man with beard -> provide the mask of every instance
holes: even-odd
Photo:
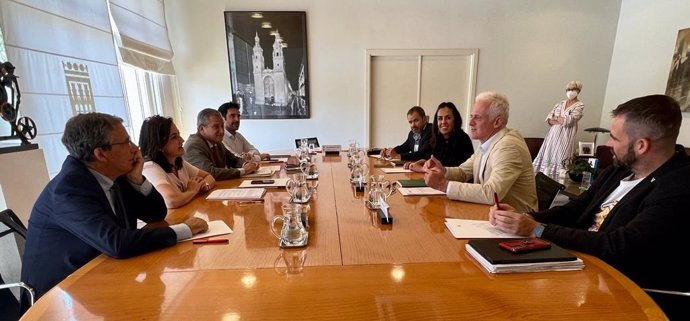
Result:
[[[237,156],[249,161],[254,161],[269,160],[271,155],[264,153],[260,153],[257,148],[248,141],[242,134],[238,132],[240,125],[240,120],[241,116],[239,104],[232,102],[228,102],[221,105],[218,109],[224,121],[225,130],[222,142],[228,150],[232,152]]]
[[[431,139],[432,127],[428,122],[424,110],[418,106],[413,106],[407,113],[407,120],[411,129],[405,142],[398,146],[393,148],[384,148],[381,152],[381,157],[394,158],[400,158],[401,160],[414,161],[428,158],[431,154],[432,150]]]
[[[579,197],[564,205],[536,213],[520,214],[506,204],[491,207],[489,221],[502,230],[520,235],[543,238],[570,249],[596,256],[618,269],[641,287],[673,291],[690,291],[690,276],[683,270],[664,263],[676,261],[677,257],[686,251],[687,240],[684,236],[690,226],[690,216],[685,212],[690,206],[690,188],[686,187],[690,179],[690,159],[682,146],[676,144],[682,119],[679,105],[673,98],[663,95],[652,95],[633,99],[620,105],[612,111],[612,121],[610,138],[607,144],[612,150],[615,158],[613,166],[601,173],[592,186]],[[690,298],[657,293],[649,293],[671,319],[687,319],[690,310],[684,309],[690,302]]]

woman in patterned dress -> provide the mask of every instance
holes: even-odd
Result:
[[[542,172],[547,175],[555,175],[559,170],[564,168],[564,161],[570,157],[572,153],[572,147],[574,138],[577,132],[577,124],[583,115],[584,104],[577,98],[582,88],[582,83],[578,81],[570,81],[566,86],[566,95],[567,99],[560,102],[555,106],[547,116],[545,120],[549,127],[549,130],[546,136],[538,154],[533,163],[535,173]]]

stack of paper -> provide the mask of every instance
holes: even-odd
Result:
[[[212,192],[207,196],[207,200],[261,200],[266,191],[264,188],[234,188],[232,189],[217,189]]]
[[[261,166],[256,172],[249,174],[248,174],[243,177],[271,177],[275,172],[280,170],[280,166]]]
[[[491,238],[520,238],[520,236],[502,231],[489,223],[489,221],[446,218],[445,225],[455,238],[462,239]]]
[[[513,253],[503,249],[498,244],[502,239],[483,239],[479,240],[470,240],[466,246],[466,251],[482,265],[489,273],[541,272],[552,271],[568,271],[581,270],[585,267],[583,261],[555,244],[552,244],[550,249],[524,253]]]
[[[399,188],[398,191],[404,196],[426,196],[445,195],[445,192],[439,191],[430,187],[418,187],[416,188]]]
[[[401,167],[396,167],[392,168],[381,168],[381,171],[388,174],[389,173],[411,173],[412,171],[408,169],[405,169]]]

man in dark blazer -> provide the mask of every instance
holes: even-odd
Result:
[[[255,172],[258,168],[258,163],[247,161],[240,157],[236,156],[223,145],[224,130],[222,114],[214,109],[206,108],[199,112],[197,119],[197,133],[190,135],[184,144],[185,154],[183,157],[191,164],[209,173],[217,180],[222,180],[235,178]]]
[[[393,148],[384,148],[381,152],[381,156],[385,157],[396,158],[407,161],[415,161],[421,159],[428,159],[432,152],[432,146],[431,142],[432,134],[432,125],[428,123],[424,110],[418,106],[413,106],[407,113],[407,117],[408,123],[411,129],[405,142],[400,145]]]
[[[673,98],[663,95],[653,95],[634,99],[620,105],[612,111],[613,118],[608,146],[612,148],[615,165],[600,174],[592,186],[579,197],[563,206],[527,215],[517,213],[506,204],[500,204],[500,211],[494,205],[490,212],[490,221],[500,229],[521,235],[540,237],[574,250],[596,256],[618,269],[641,287],[675,291],[690,291],[690,274],[678,266],[678,262],[687,251],[687,232],[690,227],[690,215],[686,212],[690,206],[690,160],[683,147],[676,144],[682,119],[679,105]],[[690,298],[663,294],[649,293],[671,319],[687,319],[690,314],[687,309]]]
[[[137,218],[147,222],[160,221],[165,218],[167,210],[162,197],[142,175],[143,159],[138,147],[133,145],[119,117],[98,113],[76,115],[67,122],[62,140],[69,153],[58,175],[49,182],[37,199],[30,216],[22,268],[21,279],[35,289],[38,298],[70,274],[102,253],[115,258],[126,258],[173,245],[179,240],[190,237],[207,229],[205,220],[193,217],[183,223],[166,227],[137,229]],[[27,303],[23,297],[24,308]]]

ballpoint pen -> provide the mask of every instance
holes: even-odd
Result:
[[[227,239],[195,239],[197,240],[193,240],[193,244],[225,244],[229,242],[229,240]]]
[[[497,209],[500,209],[499,203],[499,199],[497,194],[498,193],[494,192],[494,202],[496,206]]]
[[[244,204],[251,204],[262,203],[265,201],[262,199],[260,200],[255,200],[241,201],[237,201],[237,203],[241,205]]]

